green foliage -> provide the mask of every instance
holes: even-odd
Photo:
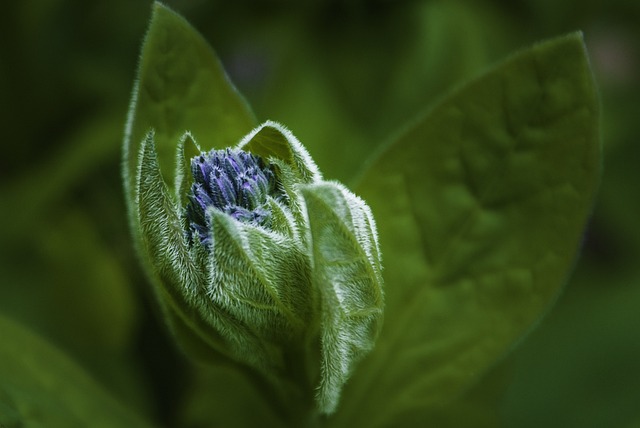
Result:
[[[306,426],[563,427],[636,426],[638,421],[638,331],[640,229],[637,224],[637,100],[640,94],[638,6],[622,0],[579,2],[382,2],[188,2],[165,0],[204,33],[204,38],[171,9],[155,3],[141,55],[137,56],[150,5],[123,1],[36,0],[5,5],[6,24],[0,28],[0,116],[4,138],[0,192],[0,426],[144,426],[137,413],[156,426]],[[290,239],[320,262],[301,270],[315,285],[311,299],[291,280],[235,283],[218,306],[197,292],[209,255],[172,248],[189,247],[183,215],[192,181],[189,160],[205,149],[239,146],[270,161],[289,185],[293,207],[271,199],[279,241],[217,215],[218,258],[231,253],[236,264],[224,271],[226,277],[278,276],[272,258],[295,260]],[[371,232],[348,216],[362,207],[343,186],[324,178],[344,180],[369,205],[379,232],[379,247]],[[601,90],[606,167],[595,212],[589,211],[600,170],[598,101],[591,68]],[[120,171],[122,126],[137,57],[139,64],[125,140],[125,189],[130,218],[127,226]],[[580,28],[586,31],[539,44],[487,69],[511,50]],[[297,151],[297,139],[274,121],[258,128],[255,115],[285,123],[307,147]],[[316,414],[317,401],[325,411],[337,407],[329,417]],[[384,325],[381,316],[382,293],[380,272],[384,278]],[[248,340],[229,343],[229,331]],[[245,328],[248,320],[262,320],[254,330]],[[588,215],[592,217],[587,235],[582,234]],[[131,248],[130,225],[138,248]]]
[[[406,413],[421,415],[433,408],[447,403],[479,379],[535,322],[555,298],[572,264],[599,177],[600,157],[598,101],[581,36],[576,34],[541,44],[519,54],[445,99],[390,146],[369,166],[357,189],[376,213],[385,257],[385,273],[388,285],[386,325],[377,348],[345,393],[345,402],[368,403],[376,411],[349,413],[349,406],[336,418],[345,425],[383,426]],[[388,391],[399,391],[390,400]]]
[[[40,427],[85,426],[108,427],[124,426],[133,427],[147,427],[146,423],[108,393],[75,363],[57,349],[45,341],[9,319],[0,316],[0,329],[2,333],[0,344],[0,426],[15,427],[21,426]]]
[[[135,241],[174,334],[184,350],[201,359],[219,361],[221,357],[232,359],[261,374],[288,403],[292,393],[304,400],[313,395],[317,383],[318,410],[331,414],[337,406],[339,394],[356,361],[372,348],[380,326],[383,305],[377,237],[371,213],[363,202],[341,186],[323,182],[314,162],[295,136],[279,125],[269,121],[241,139],[235,134],[251,121],[248,110],[224,75],[218,61],[198,34],[180,17],[157,2],[142,53],[139,80],[134,91],[124,149],[124,182]],[[204,147],[229,147],[234,135],[239,142],[238,148],[255,152],[276,168],[287,203],[266,197],[273,224],[266,228],[241,223],[216,210],[205,212],[211,224],[211,249],[189,242],[185,229],[184,202],[192,180],[186,167],[187,152],[204,139]],[[322,356],[315,356],[319,340]],[[165,183],[175,181],[173,189]]]
[[[184,207],[179,204],[185,197],[177,194],[172,198],[160,172],[154,134],[150,132],[141,145],[136,175],[135,198],[128,201],[133,208],[138,246],[176,339],[188,353],[200,358],[211,360],[210,353],[219,354],[212,359],[217,363],[223,356],[259,372],[288,403],[292,394],[303,401],[314,395],[315,384],[319,383],[317,395],[318,409],[325,414],[335,410],[340,392],[357,361],[373,347],[381,322],[383,301],[380,259],[375,226],[370,210],[362,201],[341,185],[323,181],[308,153],[292,134],[277,124],[268,122],[245,137],[237,147],[241,149],[254,148],[277,168],[285,202],[266,195],[266,203],[271,211],[271,224],[267,227],[243,223],[212,207],[205,213],[210,222],[211,246],[189,241],[185,228]],[[182,177],[183,156],[177,155],[176,177]],[[187,134],[176,146],[180,152],[189,138]],[[322,356],[316,355],[319,340]]]
[[[314,265],[313,281],[320,294],[321,302],[321,365],[322,375],[318,393],[321,408],[333,412],[338,405],[341,389],[351,374],[356,363],[372,350],[382,324],[383,296],[380,257],[374,220],[369,207],[340,184],[331,182],[307,185],[301,188],[309,218],[309,228],[312,245],[310,251]]]
[[[574,34],[534,47],[511,58],[441,102],[368,165],[358,187],[380,218],[383,248],[388,252],[385,275],[391,285],[388,319],[380,344],[351,382],[334,424],[383,426],[396,419],[420,415],[457,397],[513,346],[549,306],[564,282],[591,206],[599,172],[598,102],[581,36]],[[354,364],[372,349],[381,324],[383,293],[375,224],[369,208],[339,184],[322,183],[308,154],[289,132],[270,122],[247,135],[238,147],[255,150],[277,166],[292,211],[274,201],[276,230],[287,231],[282,235],[240,223],[221,213],[211,211],[212,255],[197,246],[190,248],[184,231],[180,193],[172,201],[162,176],[155,146],[171,144],[155,135],[156,122],[145,120],[145,113],[155,109],[134,96],[131,115],[141,127],[153,129],[140,149],[134,205],[145,259],[162,295],[199,337],[232,359],[248,365],[276,383],[290,358],[306,361],[320,360],[319,409],[330,414],[337,408],[341,389],[352,374]],[[157,4],[141,62],[152,71],[167,61],[163,51],[180,52],[167,40],[160,51],[152,50],[154,37],[182,20]],[[174,108],[199,118],[210,106],[172,101]],[[181,125],[163,124],[162,134],[174,137],[176,148]],[[321,357],[313,357],[313,338],[319,328]],[[184,181],[184,158],[179,151],[176,177]],[[222,80],[216,93],[234,93]],[[211,335],[196,326],[202,322],[215,328]],[[190,89],[173,88],[179,101]],[[199,40],[196,36],[182,36],[176,42]],[[366,403],[376,411],[358,411]],[[185,23],[178,34],[191,34]],[[125,186],[132,171],[125,167]],[[300,196],[306,209],[298,212]],[[312,365],[302,371],[318,372]]]

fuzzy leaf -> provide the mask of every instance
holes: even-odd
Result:
[[[190,165],[192,158],[199,155],[202,151],[191,134],[187,132],[182,137],[178,143],[176,153],[176,172],[174,188],[174,200],[182,207],[186,206],[188,202],[188,196],[193,180]]]
[[[144,256],[154,272],[170,290],[171,294],[192,296],[198,294],[198,285],[203,284],[205,279],[191,258],[183,227],[179,216],[180,208],[169,196],[167,187],[163,179],[159,168],[157,154],[154,142],[154,136],[151,132],[142,144],[139,160],[136,194],[137,217],[143,243]]]
[[[267,121],[261,125],[243,139],[237,148],[251,152],[266,159],[277,159],[285,162],[294,172],[296,176],[296,181],[306,183],[316,181],[321,179],[321,175],[315,163],[307,151],[292,133],[282,125],[272,121]]]
[[[203,149],[220,148],[234,145],[257,124],[254,116],[247,104],[229,80],[213,50],[197,31],[192,28],[184,19],[157,1],[153,6],[152,19],[143,45],[136,83],[133,91],[124,143],[124,170],[125,188],[130,202],[133,197],[136,161],[135,155],[139,152],[139,146],[150,129],[154,131],[160,165],[166,182],[173,186],[174,178],[175,146],[187,130],[194,134]]]
[[[139,227],[141,243],[140,248],[142,259],[159,296],[159,300],[175,338],[185,350],[198,357],[207,360],[221,358],[213,351],[224,352],[224,340],[216,330],[208,324],[205,317],[198,317],[196,308],[205,314],[210,306],[206,294],[206,273],[201,264],[197,264],[188,247],[182,225],[179,218],[179,208],[171,198],[160,171],[153,136],[151,132],[141,146],[136,187],[136,215],[135,220]]]
[[[59,350],[28,330],[7,318],[0,316],[0,329],[2,336],[0,343],[0,427],[26,426],[67,427],[71,426],[114,427],[120,426],[135,427],[143,427],[150,426],[120,403],[91,378],[83,369]]]
[[[592,202],[600,171],[599,112],[598,99],[581,34],[571,34],[521,52],[443,100],[378,157],[364,175],[357,188],[378,218],[381,247],[384,251],[387,283],[385,326],[375,349],[344,390],[344,405],[334,418],[335,426],[391,426],[396,419],[421,421],[420,415],[449,402],[474,383],[530,329],[554,300],[571,269]]]
[[[338,404],[341,390],[357,362],[372,349],[382,323],[383,297],[380,260],[374,221],[368,208],[359,198],[337,183],[325,182],[320,184],[302,186],[301,191],[307,208],[312,246],[310,250],[313,261],[313,278],[315,287],[319,290],[321,301],[321,378],[317,396],[320,410],[325,413],[332,413]]]
[[[297,188],[299,184],[317,182],[322,180],[322,176],[315,163],[305,148],[291,132],[280,124],[272,121],[267,121],[255,129],[239,143],[238,148],[253,153],[266,159],[278,169],[280,182],[286,194],[293,202],[289,208],[302,232],[306,227],[306,214],[301,211],[298,202]],[[300,238],[304,239],[304,232]]]
[[[213,239],[211,254],[211,288],[207,291],[212,303],[212,323],[227,334],[227,339],[236,359],[262,370],[283,370],[282,358],[287,345],[299,340],[309,321],[313,296],[309,287],[309,265],[301,251],[289,237],[236,221],[224,213],[210,210]],[[270,376],[276,373],[266,373]]]

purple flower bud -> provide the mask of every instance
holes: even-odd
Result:
[[[191,160],[191,169],[194,181],[192,185],[186,210],[191,242],[197,234],[202,243],[208,246],[211,244],[210,224],[206,213],[209,208],[215,208],[229,215],[238,221],[269,227],[270,219],[270,212],[267,202],[267,195],[279,200],[285,198],[278,184],[273,168],[265,163],[262,158],[241,150],[227,148],[223,150],[212,150],[195,157]]]

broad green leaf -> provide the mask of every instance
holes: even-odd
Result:
[[[129,199],[133,198],[136,158],[141,142],[150,130],[154,130],[160,166],[166,181],[173,186],[176,147],[186,131],[190,131],[202,149],[220,148],[234,145],[256,125],[253,113],[227,77],[216,55],[204,39],[181,17],[157,1],[153,7],[152,19],[143,45],[136,84],[134,88],[125,135],[124,147],[125,165],[124,170],[125,186]]]
[[[57,427],[83,426],[102,427],[137,427],[150,426],[110,395],[74,362],[56,348],[18,324],[0,315],[0,329],[2,336],[0,343],[0,426]]]
[[[571,34],[521,52],[443,100],[378,157],[364,175],[357,190],[370,205],[379,225],[380,243],[385,267],[386,299],[385,324],[375,351],[366,359],[344,391],[343,404],[334,420],[336,426],[390,426],[395,418],[419,420],[419,416],[455,399],[473,384],[528,331],[553,302],[572,265],[598,181],[600,165],[599,116],[597,97],[581,34]]]

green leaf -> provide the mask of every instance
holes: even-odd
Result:
[[[136,179],[135,210],[135,220],[139,226],[141,256],[151,280],[155,286],[158,297],[168,323],[181,347],[191,355],[207,361],[219,360],[221,356],[216,353],[224,351],[224,339],[208,322],[206,313],[209,308],[209,299],[201,293],[207,280],[205,271],[206,256],[190,251],[179,216],[179,206],[172,200],[159,168],[153,133],[149,133],[140,148],[138,175]]]
[[[385,263],[386,297],[385,325],[375,351],[367,358],[344,390],[343,406],[334,417],[335,426],[389,426],[396,417],[425,414],[453,400],[471,386],[529,330],[554,301],[571,268],[593,199],[600,171],[599,104],[581,34],[571,34],[521,52],[443,100],[378,157],[364,175],[357,190],[370,205],[378,221],[381,247]]]
[[[130,201],[133,197],[135,179],[136,155],[145,136],[150,130],[154,130],[160,166],[167,183],[174,183],[175,148],[186,131],[190,131],[203,149],[220,148],[234,145],[257,124],[253,113],[227,77],[216,55],[204,39],[181,17],[157,1],[153,7],[152,19],[143,45],[137,78],[132,97],[124,144],[124,170],[125,188]]]
[[[212,235],[210,287],[207,291],[211,300],[212,321],[226,334],[229,346],[234,352],[234,358],[264,372],[268,378],[283,368],[283,345],[299,338],[311,314],[310,294],[308,288],[308,267],[299,249],[286,237],[254,226],[241,224],[226,214],[210,209]]]
[[[56,348],[18,324],[0,315],[0,329],[2,336],[0,343],[0,426],[59,427],[79,426],[106,427],[138,427],[149,426],[110,395],[74,362]]]
[[[292,169],[296,176],[296,181],[307,183],[319,180],[321,179],[321,174],[312,158],[304,147],[290,131],[283,126],[273,121],[268,121],[257,128],[242,141],[239,148],[253,153],[266,159],[278,159],[282,161]]]
[[[198,294],[197,286],[205,282],[203,274],[192,260],[179,214],[180,208],[175,201],[171,200],[168,189],[161,176],[153,133],[149,133],[142,144],[138,167],[139,173],[136,180],[136,197],[137,217],[145,260],[170,294],[180,295],[185,294],[189,296]]]
[[[318,407],[324,413],[333,413],[338,405],[341,391],[357,362],[373,348],[381,326],[384,303],[379,253],[374,223],[368,207],[358,198],[341,185],[331,182],[301,186],[300,190],[307,208],[312,246],[310,250],[314,266],[313,276],[314,287],[318,289],[322,301],[321,312],[321,378],[317,393]]]
[[[176,172],[174,188],[174,196],[175,200],[181,207],[185,207],[188,202],[188,196],[193,180],[190,163],[192,158],[199,155],[202,151],[191,134],[188,132],[182,136],[177,146],[176,155]]]

